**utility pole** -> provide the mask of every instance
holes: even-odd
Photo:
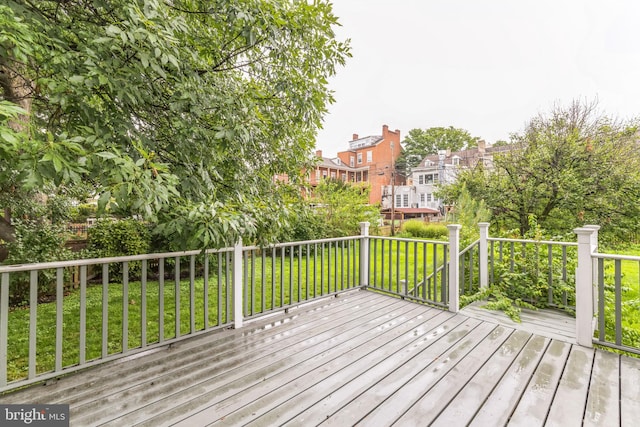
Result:
[[[391,177],[392,195],[391,218],[391,236],[395,236],[395,171],[393,151],[394,146],[393,142],[390,143],[391,153]]]

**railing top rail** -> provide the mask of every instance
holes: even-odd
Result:
[[[244,250],[271,249],[276,248],[296,246],[311,244],[334,242],[354,240],[360,240],[363,236],[358,235],[356,236],[341,237],[335,238],[330,238],[311,240],[288,242],[279,243],[263,246],[244,246],[243,249]]]
[[[601,259],[625,260],[630,261],[636,261],[640,262],[640,256],[627,255],[617,254],[613,254],[597,253],[597,252],[592,254],[593,257]]]
[[[480,240],[481,239],[478,239],[470,244],[465,248],[459,252],[459,255],[462,255],[467,252],[471,250],[477,245],[479,244]]]
[[[371,236],[369,237],[373,239],[384,240],[396,241],[411,242],[434,243],[437,244],[449,245],[449,241],[432,240],[420,239],[402,238],[383,236]]]
[[[200,250],[195,250],[176,252],[156,253],[115,257],[101,258],[92,258],[73,260],[39,263],[26,264],[4,265],[0,266],[0,273],[40,270],[90,265],[100,265],[104,264],[148,260],[196,255],[204,253],[208,254],[229,252],[234,251],[232,247],[228,248]]]
[[[532,240],[524,239],[502,238],[490,237],[486,240],[491,241],[511,242],[520,243],[526,243],[545,244],[549,244],[561,246],[578,246],[577,242],[550,241],[548,240]]]

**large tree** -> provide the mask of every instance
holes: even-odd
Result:
[[[477,146],[478,137],[474,137],[466,130],[450,126],[448,127],[434,127],[423,130],[418,128],[410,130],[402,143],[404,149],[396,164],[399,171],[404,174],[409,172],[411,168],[415,167],[428,155],[436,154],[440,150],[446,150],[457,151]]]
[[[610,118],[598,111],[596,103],[575,101],[567,107],[557,106],[548,114],[542,114],[532,119],[522,133],[513,135],[509,149],[494,155],[492,170],[483,170],[481,165],[476,169],[461,174],[457,183],[442,192],[453,200],[463,184],[476,199],[484,199],[493,212],[493,219],[507,227],[515,227],[523,235],[530,229],[530,215],[534,215],[538,223],[550,233],[569,233],[574,227],[589,223],[601,225],[604,232],[640,229],[640,206],[637,202],[640,198],[640,155],[637,124],[633,121],[623,121]]]
[[[349,54],[348,44],[336,40],[333,30],[337,20],[328,1],[284,0],[9,0],[0,6],[0,148],[1,199],[7,209],[18,196],[48,184],[69,185],[79,181],[91,183],[100,197],[100,205],[124,214],[137,214],[160,224],[155,231],[188,245],[234,242],[239,236],[268,236],[282,220],[282,185],[274,177],[285,173],[294,183],[310,159],[316,131],[332,97],[326,81]],[[8,213],[0,221],[0,239],[12,239]]]

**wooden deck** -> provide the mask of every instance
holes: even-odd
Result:
[[[70,403],[72,425],[156,426],[163,425],[197,426],[212,425],[386,426],[459,425],[495,426],[500,425],[556,425],[566,427],[576,425],[635,426],[640,418],[640,360],[592,349],[507,326],[444,311],[366,291],[356,291],[248,324],[243,329],[218,331],[162,349],[110,363],[75,374],[45,386],[38,386],[0,397],[2,403]]]

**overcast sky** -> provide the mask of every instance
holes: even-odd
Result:
[[[565,105],[575,99],[598,100],[599,109],[609,115],[625,119],[640,116],[640,0],[333,0],[334,11],[343,26],[337,29],[338,39],[350,38],[353,56],[330,82],[336,98],[318,135],[317,146],[328,158],[345,149],[354,132],[362,136],[381,134],[382,125],[387,124],[391,130],[400,129],[403,140],[410,129],[449,126],[462,128],[490,143],[500,139],[508,140],[510,133],[521,131],[527,121],[539,113],[549,111],[556,102]]]

